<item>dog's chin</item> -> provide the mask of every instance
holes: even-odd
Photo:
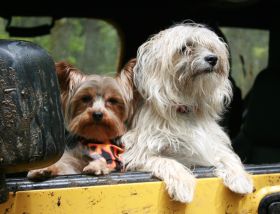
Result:
[[[213,73],[214,72],[214,68],[212,67],[208,67],[206,68],[201,72],[206,74]]]
[[[78,135],[87,139],[91,139],[96,140],[102,142],[114,139],[123,135],[124,133],[125,132],[123,127],[108,126],[108,125],[100,123],[98,124],[92,123],[90,124],[85,125],[82,127],[77,128],[79,129],[73,130],[69,130],[71,131],[77,135]]]
[[[194,72],[193,73],[192,77],[195,78],[199,76],[204,76],[213,74],[215,71],[213,67],[208,67],[204,68],[197,70]]]

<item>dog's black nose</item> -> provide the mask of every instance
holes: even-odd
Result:
[[[208,62],[211,66],[215,66],[216,64],[218,59],[217,56],[213,55],[209,55],[204,58],[206,62]]]
[[[93,112],[92,116],[94,121],[96,122],[100,122],[101,121],[103,117],[103,113],[101,112]]]

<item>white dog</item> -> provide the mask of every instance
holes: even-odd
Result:
[[[179,24],[162,31],[152,37],[139,48],[134,69],[132,82],[142,98],[135,107],[131,130],[121,138],[125,144],[126,151],[124,157],[128,169],[135,170],[150,171],[157,177],[165,181],[169,195],[174,199],[183,202],[190,202],[193,197],[195,186],[195,178],[189,167],[197,165],[204,166],[214,166],[216,175],[222,178],[225,185],[235,192],[242,194],[252,193],[253,185],[250,176],[246,173],[238,156],[232,151],[230,139],[217,123],[226,104],[230,102],[232,92],[230,83],[228,79],[229,70],[228,51],[224,42],[213,32],[202,25],[194,24]]]

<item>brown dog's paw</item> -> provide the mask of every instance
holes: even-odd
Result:
[[[99,175],[103,174],[104,175],[109,174],[111,170],[109,168],[107,165],[106,161],[102,159],[99,159],[92,161],[85,167],[84,166],[83,173],[86,174],[90,174]]]
[[[53,176],[58,175],[58,171],[56,167],[50,166],[52,167],[41,168],[43,169],[30,170],[27,175],[27,178],[31,180],[43,180],[49,178]]]

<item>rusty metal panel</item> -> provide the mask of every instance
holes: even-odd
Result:
[[[18,41],[0,40],[0,171],[9,172],[23,171],[38,166],[48,164],[57,160],[62,154],[64,150],[64,127],[61,109],[59,87],[55,71],[54,62],[48,53],[40,47],[30,42],[22,41]]]
[[[260,201],[267,195],[280,191],[280,173],[268,174],[252,175],[254,182],[255,188],[254,192],[245,196],[234,193],[224,186],[221,179],[216,177],[208,178],[198,178],[197,185],[193,201],[188,204],[177,202],[170,199],[168,195],[163,182],[159,181],[134,183],[91,186],[45,189],[10,192],[9,200],[6,203],[0,204],[0,213],[13,214],[23,213],[34,214],[40,213],[44,214],[63,213],[71,214],[82,213],[99,213],[114,214],[119,213],[128,214],[132,213],[171,214],[191,213],[198,214],[202,213],[217,214],[240,214],[257,213]]]

